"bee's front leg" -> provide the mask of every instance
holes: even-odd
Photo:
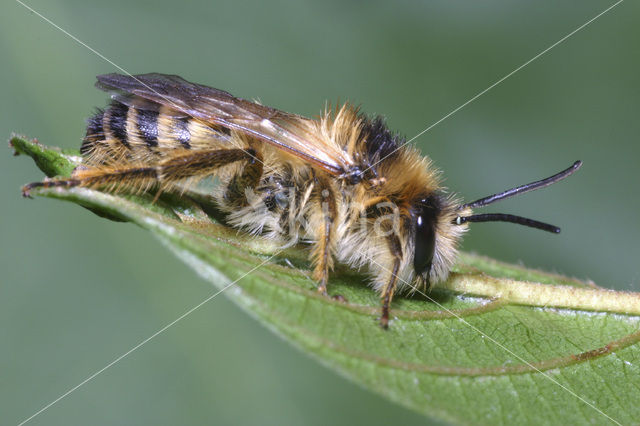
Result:
[[[382,300],[382,314],[380,318],[380,324],[383,329],[388,329],[390,307],[397,284],[400,265],[402,258],[402,251],[400,241],[397,235],[393,234],[387,237],[387,242],[389,247],[390,253],[393,257],[393,266],[391,271],[389,271],[390,275],[388,281],[383,290],[381,298]]]

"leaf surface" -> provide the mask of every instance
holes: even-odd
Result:
[[[304,246],[282,251],[266,240],[245,235],[220,223],[220,215],[207,207],[202,198],[164,196],[154,204],[151,197],[114,195],[83,188],[52,188],[33,191],[37,195],[74,202],[111,219],[130,221],[150,231],[200,275],[220,289],[226,288],[224,293],[270,329],[329,367],[367,388],[418,412],[459,424],[584,424],[632,423],[640,419],[640,298],[637,293],[614,292],[569,278],[462,253],[449,282],[427,295],[395,299],[390,328],[387,332],[378,327],[379,296],[367,287],[363,275],[342,266],[331,276],[329,294],[344,296],[346,303],[317,295]],[[68,176],[80,159],[75,152],[62,152],[16,136],[10,142],[17,154],[30,155],[47,176]]]

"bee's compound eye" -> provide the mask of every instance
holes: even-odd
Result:
[[[424,199],[420,200],[415,211],[415,232],[414,259],[413,261],[415,274],[421,275],[430,271],[434,254],[435,244],[437,217],[440,209],[436,198],[431,196]]]

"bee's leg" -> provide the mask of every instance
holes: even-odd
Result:
[[[126,166],[121,168],[110,166],[76,169],[70,179],[60,180],[53,180],[31,183],[22,188],[23,196],[28,197],[31,189],[38,187],[72,187],[76,186],[91,187],[105,187],[109,190],[128,190],[140,192],[145,192],[155,186],[169,186],[183,179],[200,176],[204,177],[212,174],[220,167],[237,161],[246,160],[254,161],[257,157],[254,150],[228,149],[220,149],[222,150],[197,151],[182,155],[165,159],[152,166]]]
[[[398,278],[397,274],[398,274],[402,257],[402,251],[399,239],[397,235],[393,234],[387,238],[390,252],[393,257],[393,265],[388,282],[385,286],[382,293],[382,314],[380,320],[380,324],[383,329],[388,329],[390,305],[396,288]]]
[[[225,203],[232,208],[237,208],[246,207],[249,203],[247,190],[256,188],[260,182],[263,174],[263,165],[262,156],[256,152],[241,171],[232,177],[227,185],[226,190],[223,196]]]
[[[80,181],[76,179],[69,179],[65,180],[49,180],[38,182],[33,182],[23,186],[22,189],[22,196],[26,198],[31,198],[30,191],[35,188],[42,187],[42,188],[59,187],[71,187],[79,185]]]
[[[317,289],[320,294],[327,295],[327,287],[329,271],[333,264],[332,249],[333,244],[334,222],[337,215],[337,209],[335,193],[333,189],[328,182],[320,180],[317,187],[318,199],[321,205],[322,217],[314,248],[312,252],[312,256],[315,266],[313,274],[314,279],[319,282]]]

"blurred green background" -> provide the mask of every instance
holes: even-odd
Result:
[[[130,73],[159,72],[175,74],[286,110],[312,116],[319,112],[325,101],[352,100],[368,112],[385,114],[391,127],[412,137],[612,4],[606,1],[561,2],[467,1],[446,2],[280,1],[275,2],[75,1],[29,0],[28,4]],[[639,226],[640,90],[639,3],[624,2],[415,141],[444,170],[447,185],[468,200],[552,174],[580,158],[584,169],[565,183],[487,209],[531,216],[563,227],[560,237],[507,224],[477,224],[465,239],[464,248],[500,259],[592,280],[608,288],[639,290]],[[42,177],[28,158],[13,158],[7,148],[0,157],[2,213],[0,224],[0,423],[13,424],[23,420],[211,294],[212,288],[174,257],[151,236],[132,225],[106,221],[74,205],[46,199],[22,200],[19,186]],[[218,297],[35,418],[31,424],[354,424],[424,424],[424,418],[357,387],[281,341],[223,297]],[[85,120],[107,97],[93,87],[95,75],[118,70],[14,1],[6,1],[0,17],[1,96],[0,136],[17,132],[63,148],[79,147]]]

